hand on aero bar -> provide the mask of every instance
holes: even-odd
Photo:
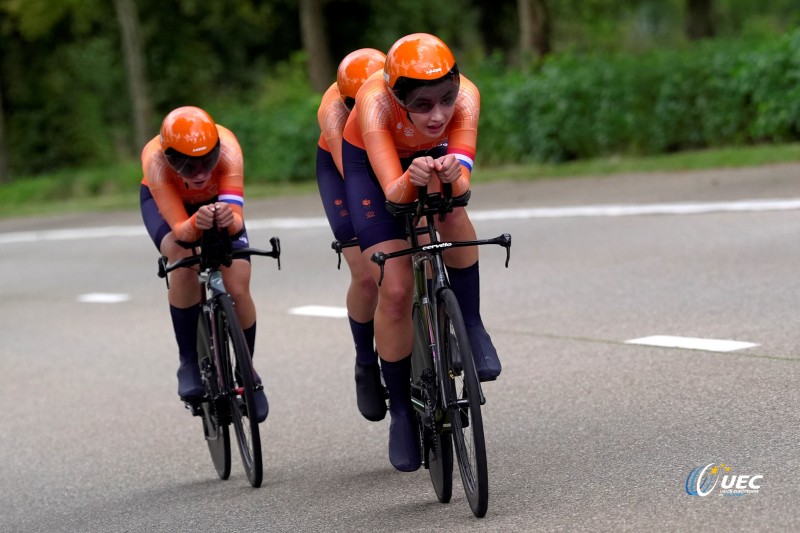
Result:
[[[414,159],[408,167],[409,177],[410,184],[419,187],[427,186],[434,175],[435,166],[435,162],[433,158],[429,156],[422,156]]]
[[[461,175],[461,165],[454,155],[448,154],[436,159],[434,162],[434,171],[442,183],[451,183],[457,180]]]
[[[223,202],[215,202],[217,203],[202,206],[198,209],[196,219],[196,225],[198,229],[203,230],[211,229],[215,225],[220,228],[226,228],[232,224],[234,219],[233,212],[228,204]]]

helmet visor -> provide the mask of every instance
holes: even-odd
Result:
[[[410,113],[429,113],[439,104],[449,107],[453,106],[458,95],[460,86],[460,75],[452,72],[441,79],[427,81],[411,80],[407,78],[398,81],[393,92],[401,106]]]
[[[210,172],[216,165],[220,157],[221,143],[218,141],[214,148],[206,154],[199,156],[190,156],[177,151],[173,148],[169,148],[164,152],[168,163],[178,174],[185,178],[190,178],[196,176],[197,174]]]

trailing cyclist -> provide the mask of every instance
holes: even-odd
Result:
[[[340,63],[337,70],[337,79],[324,94],[318,112],[318,117],[321,133],[317,149],[316,170],[319,191],[325,212],[335,238],[344,243],[355,238],[343,177],[341,148],[343,131],[347,119],[354,105],[357,92],[371,74],[383,68],[385,56],[382,52],[368,47],[350,53]],[[381,382],[380,369],[374,347],[374,314],[377,303],[378,290],[367,262],[356,248],[346,248],[342,250],[351,275],[346,301],[349,323],[356,350],[355,374],[357,405],[360,412],[367,420],[378,421],[384,418],[387,410],[384,387]]]
[[[172,110],[163,120],[159,134],[144,147],[142,154],[143,179],[140,190],[140,204],[143,221],[156,248],[171,263],[191,254],[191,248],[198,245],[203,231],[215,227],[227,230],[231,236],[234,249],[247,247],[248,240],[243,213],[244,196],[242,151],[236,138],[230,130],[218,124],[201,108],[186,106]],[[178,394],[184,402],[193,403],[205,393],[198,366],[197,342],[200,290],[196,272],[190,269],[178,269],[169,275],[168,302],[179,353]],[[243,328],[249,351],[253,355],[256,332],[256,312],[249,288],[251,269],[249,259],[234,259],[230,267],[222,267],[224,282],[236,305],[236,314]],[[267,418],[268,404],[263,388],[256,391],[256,415],[259,423]]]
[[[386,200],[398,203],[412,202],[416,197],[416,187],[425,186],[437,192],[440,183],[452,183],[454,197],[468,191],[476,146],[480,98],[476,85],[460,74],[452,53],[445,43],[433,35],[419,33],[402,37],[388,51],[383,73],[373,74],[358,92],[354,109],[345,126],[342,154],[347,198],[353,225],[364,257],[368,258],[376,251],[391,253],[408,247],[402,220],[396,219],[383,208]],[[399,471],[415,471],[421,462],[416,423],[410,401],[409,379],[412,342],[412,271],[406,258],[386,264],[374,320],[377,350],[389,395],[391,420],[389,442],[389,460]],[[452,286],[461,307],[479,377],[484,381],[495,379],[500,373],[501,367],[497,354],[480,316],[478,252],[476,247],[449,249],[444,256]],[[477,236],[465,209],[457,208],[438,226],[444,240],[474,240]],[[379,275],[377,267],[371,267],[375,280]]]

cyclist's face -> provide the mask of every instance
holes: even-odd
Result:
[[[406,99],[407,104],[406,108],[414,124],[422,134],[431,137],[440,137],[454,115],[458,86],[450,83],[443,83],[438,85],[416,89],[410,93]]]
[[[216,146],[209,152],[201,156],[191,156],[178,152],[174,149],[170,148],[165,151],[165,156],[169,165],[179,174],[188,188],[195,189],[199,189],[203,188],[210,177],[214,168],[219,160],[221,147],[219,141]]]
[[[191,177],[187,178],[182,176],[184,182],[189,189],[193,189],[198,190],[203,188],[207,183],[212,174],[212,171],[199,171]]]

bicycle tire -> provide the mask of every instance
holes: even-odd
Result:
[[[443,362],[451,379],[447,393],[450,410],[454,448],[466,496],[473,514],[479,518],[484,517],[488,509],[488,471],[485,441],[481,411],[479,382],[472,357],[469,341],[458,302],[452,290],[448,288],[441,290],[438,297],[440,345],[444,347],[441,351],[444,357]]]
[[[218,298],[221,337],[224,341],[222,348],[227,353],[230,363],[235,362],[237,371],[238,387],[233,372],[229,373],[232,393],[230,397],[230,413],[244,469],[251,485],[256,488],[261,485],[263,474],[261,440],[257,417],[251,416],[255,411],[255,384],[251,356],[242,330],[235,312],[233,303],[229,295],[223,294]]]
[[[219,395],[216,367],[211,356],[211,344],[206,314],[201,313],[198,322],[198,340],[197,344],[198,356],[198,361],[206,393],[206,401],[201,404],[202,412],[201,416],[204,435],[214,467],[220,479],[225,480],[229,478],[231,467],[231,459],[230,436],[228,425],[229,421],[224,414],[217,408]]]

